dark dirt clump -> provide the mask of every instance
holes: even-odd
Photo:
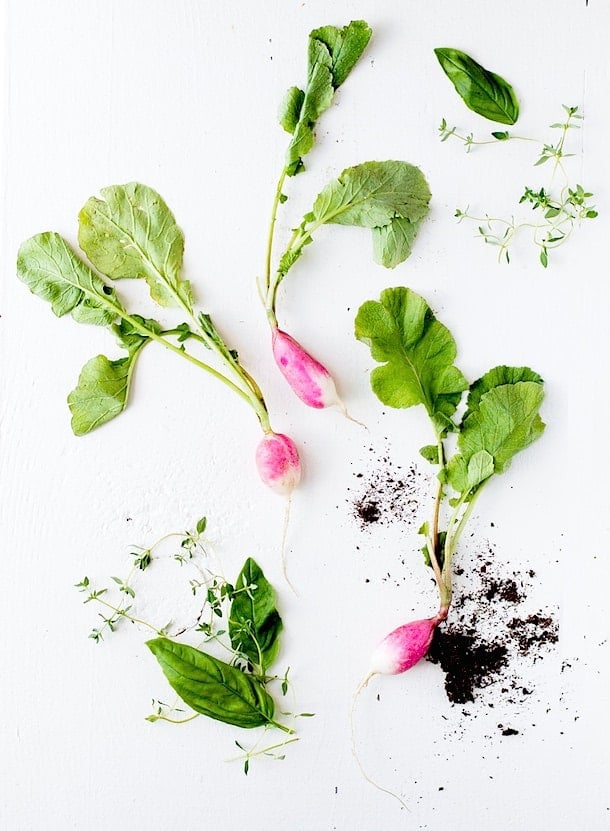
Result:
[[[507,574],[505,568],[494,557],[493,548],[487,545],[485,559],[473,568],[455,569],[456,583],[453,604],[448,621],[436,630],[427,658],[431,662],[440,666],[445,673],[445,687],[449,701],[455,704],[463,704],[475,700],[477,692],[501,680],[502,696],[515,703],[524,701],[532,692],[524,683],[522,658],[527,657],[533,662],[543,657],[558,640],[558,623],[550,611],[541,612],[521,611],[526,605],[528,590],[535,575],[534,571]],[[503,735],[516,735],[512,732]]]
[[[445,686],[449,700],[455,703],[463,703],[474,701],[476,689],[482,688],[496,680],[500,671],[507,663],[507,647],[500,643],[487,642],[476,638],[475,634],[449,629],[437,629],[428,656],[428,660],[441,666],[446,675]]]

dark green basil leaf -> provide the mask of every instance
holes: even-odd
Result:
[[[245,673],[216,658],[190,646],[164,638],[156,638],[146,643],[157,659],[169,683],[180,698],[196,712],[226,723],[245,728],[252,728],[273,722],[274,702],[261,683],[253,676]]]
[[[504,78],[486,69],[464,52],[451,48],[438,48],[434,51],[444,72],[452,82],[456,90],[468,108],[487,119],[503,124],[514,125],[519,115],[519,105],[514,90]]]
[[[252,664],[260,666],[263,674],[275,659],[279,648],[279,636],[283,626],[282,621],[275,604],[275,592],[258,565],[252,558],[247,558],[235,584],[236,594],[232,602],[229,619],[229,634],[233,648],[247,657]],[[242,590],[250,585],[247,591]]]

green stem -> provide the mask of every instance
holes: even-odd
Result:
[[[163,346],[170,351],[180,356],[211,375],[221,381],[254,409],[265,432],[271,432],[268,412],[263,402],[256,399],[245,391],[219,371],[195,357],[182,348],[177,346],[159,334],[148,328],[126,312],[121,307],[108,302],[119,317],[130,323],[136,331]]]
[[[134,623],[142,625],[159,635],[162,633],[158,629],[148,622],[130,615],[125,612],[123,608],[117,607],[98,597],[94,599],[100,604],[111,610],[116,614]]]
[[[448,609],[451,602],[452,592],[452,559],[461,535],[474,508],[476,501],[486,482],[479,485],[474,493],[470,495],[469,502],[465,502],[470,494],[462,494],[450,518],[444,547],[444,560],[442,574],[443,586],[448,602],[446,608]],[[461,510],[466,503],[466,509]]]
[[[186,717],[182,719],[174,719],[168,716],[162,715],[155,715],[155,720],[160,720],[174,724],[181,724],[189,722],[199,717],[200,713],[194,713],[193,715]]]
[[[287,170],[285,166],[280,176],[276,187],[272,209],[267,242],[265,266],[265,289],[268,297],[271,286],[271,272],[272,252],[278,208],[281,200],[283,186],[287,175]]]
[[[294,735],[296,731],[293,729],[274,720],[270,719],[268,723],[273,726],[290,735]]]

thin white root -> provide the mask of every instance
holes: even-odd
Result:
[[[370,784],[378,790],[392,797],[398,801],[405,810],[410,812],[410,810],[404,801],[395,793],[385,788],[376,782],[366,773],[358,755],[356,746],[354,724],[354,714],[357,701],[360,693],[367,685],[370,679],[378,673],[374,672],[370,672],[359,684],[353,696],[349,719],[350,725],[351,750],[353,756],[364,779]]]
[[[281,541],[281,566],[284,579],[296,597],[298,597],[298,593],[288,577],[286,563],[286,543],[289,520],[290,516],[291,500],[291,494],[289,494],[287,498]]]
[[[352,422],[362,427],[368,431],[369,429],[367,425],[351,416],[346,407],[344,403],[339,399],[337,405],[344,416],[345,417]]]

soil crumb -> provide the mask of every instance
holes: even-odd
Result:
[[[487,557],[472,569],[456,569],[456,583],[455,598],[448,622],[437,628],[427,659],[441,667],[445,674],[445,688],[450,703],[461,704],[474,701],[478,691],[500,681],[503,695],[515,703],[524,701],[533,692],[525,685],[518,669],[523,666],[523,656],[533,663],[544,656],[558,640],[558,626],[555,616],[549,610],[533,612],[526,608],[528,591],[534,573],[502,575],[492,547],[487,543]],[[502,735],[516,735],[513,731]]]
[[[415,464],[403,468],[392,463],[390,457],[382,456],[373,470],[355,475],[360,482],[360,486],[351,501],[353,515],[363,530],[376,525],[389,525],[395,522],[410,524],[416,516],[423,490],[426,486],[425,477]]]

